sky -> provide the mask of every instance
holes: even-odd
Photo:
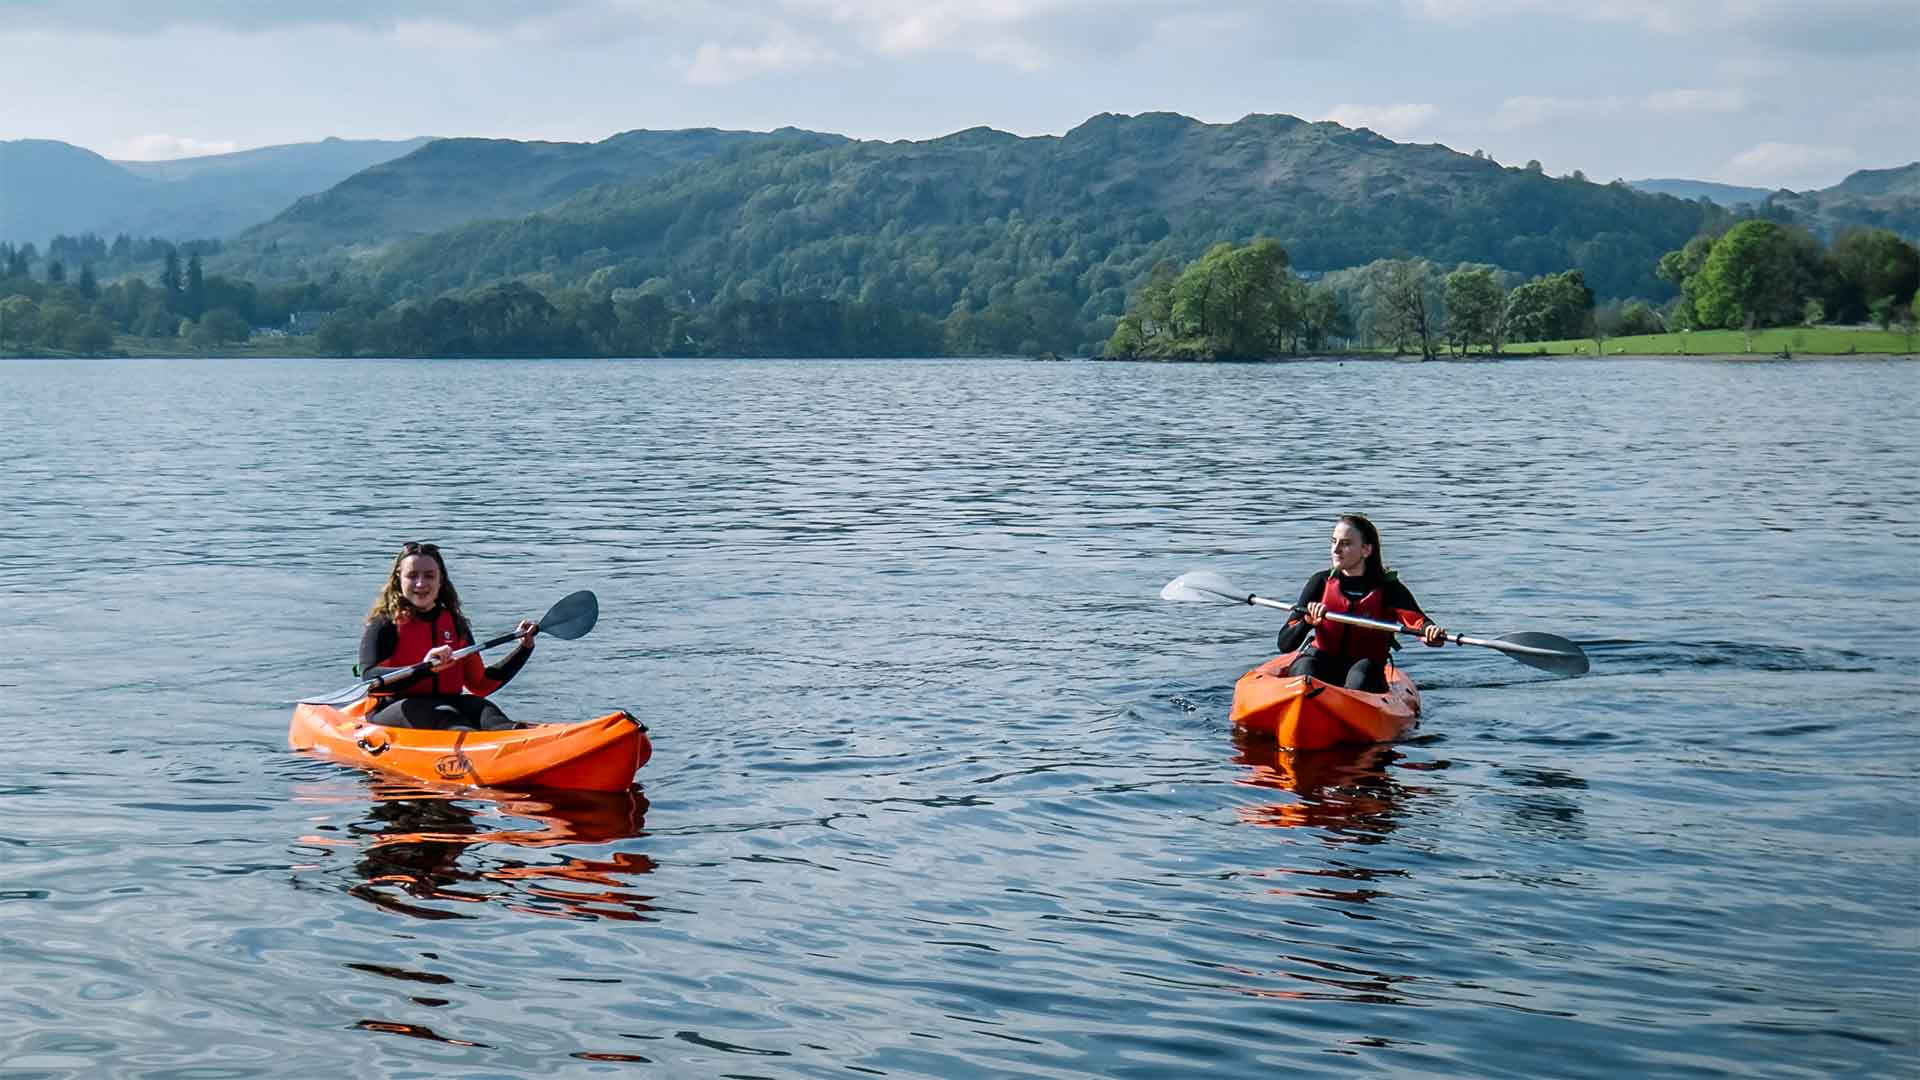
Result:
[[[584,142],[639,128],[805,129],[873,139],[926,139],[981,125],[1020,135],[1060,135],[1098,113],[1176,112],[1213,124],[1270,112],[1367,127],[1398,142],[1436,142],[1512,165],[1538,159],[1554,175],[1580,170],[1595,181],[1670,177],[1799,190],[1829,186],[1856,169],[1897,166],[1920,158],[1920,0],[713,0],[0,0],[0,139],[55,138],[122,160],[158,160],[341,137],[475,136]]]

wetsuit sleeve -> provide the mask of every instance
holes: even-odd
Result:
[[[486,665],[479,654],[470,655],[463,660],[461,669],[464,686],[476,696],[485,697],[501,688],[523,667],[531,653],[530,649],[518,647],[498,664]],[[471,643],[475,640],[470,626],[462,619],[459,623],[459,629],[465,642]]]
[[[477,655],[468,658],[468,666],[465,672],[467,687],[477,695],[486,696],[498,690],[514,677],[525,664],[531,654],[531,650],[517,647],[498,664],[482,666],[480,659]]]
[[[362,678],[372,679],[396,671],[405,670],[405,666],[397,667],[382,666],[398,646],[398,633],[391,620],[381,617],[366,624],[360,644],[356,672]],[[411,679],[389,684],[381,689],[383,693],[403,689],[430,676],[424,673]]]
[[[1296,651],[1305,640],[1310,629],[1302,614],[1296,612],[1291,614],[1279,633],[1276,643],[1279,652],[1284,653]],[[1318,601],[1323,594],[1329,571],[1321,571],[1313,576],[1303,588],[1295,605],[1303,608],[1309,603]]]
[[[1384,598],[1385,604],[1392,616],[1403,626],[1410,630],[1421,631],[1427,623],[1427,618],[1408,588],[1396,578],[1388,583]]]

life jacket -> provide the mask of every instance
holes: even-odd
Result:
[[[1394,643],[1394,634],[1324,619],[1314,632],[1315,640],[1314,648],[1323,653],[1352,658],[1372,660],[1378,666],[1385,666]],[[1341,582],[1334,574],[1328,574],[1320,601],[1329,614],[1340,614],[1380,621],[1390,621],[1385,603],[1384,583],[1378,585],[1356,601],[1350,601],[1341,588]]]
[[[457,650],[470,644],[454,616],[444,609],[438,609],[431,619],[412,617],[394,623],[398,640],[393,653],[381,666],[391,668],[403,668],[422,662],[429,650],[440,645],[448,645]],[[457,661],[453,666],[410,685],[400,696],[458,695],[463,691],[465,684],[465,664]]]

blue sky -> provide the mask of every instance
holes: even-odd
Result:
[[[491,0],[307,0],[0,0],[0,139],[53,137],[118,158],[159,159],[316,139],[463,135],[588,142],[634,128],[816,129],[865,138],[922,139],[982,124],[1021,135],[1060,134],[1098,112],[1174,111],[1214,123],[1273,112],[1368,127],[1399,141],[1437,142],[1513,164],[1537,158],[1554,174],[1580,169],[1595,180],[1674,176],[1795,190],[1830,185],[1857,168],[1893,166],[1920,158],[1920,3],[1909,0],[1236,0],[1190,3],[1167,0],[548,0],[540,4]]]

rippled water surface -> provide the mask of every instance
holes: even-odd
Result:
[[[0,671],[0,1076],[712,1076],[1911,1075],[1920,1064],[1920,810],[1915,752],[1920,534],[1920,366],[1893,362],[1337,363],[1184,367],[1016,362],[111,362],[0,364],[0,603],[11,655]],[[624,705],[651,725],[657,753],[628,797],[420,791],[285,750],[290,701],[349,683],[359,622],[399,542],[439,541],[480,633],[498,633],[579,587],[599,593],[600,625],[578,642],[547,641],[500,701],[518,719],[571,719]],[[1400,745],[1293,755],[1237,737],[1226,719],[1234,677],[1271,654],[1271,612],[1156,600],[1168,578],[1202,566],[1282,598],[1323,563],[1330,519],[1352,508],[1381,523],[1387,553],[1431,613],[1468,634],[1543,629],[1584,643],[1594,672],[1563,681],[1470,647],[1402,654],[1426,695],[1419,737]]]

